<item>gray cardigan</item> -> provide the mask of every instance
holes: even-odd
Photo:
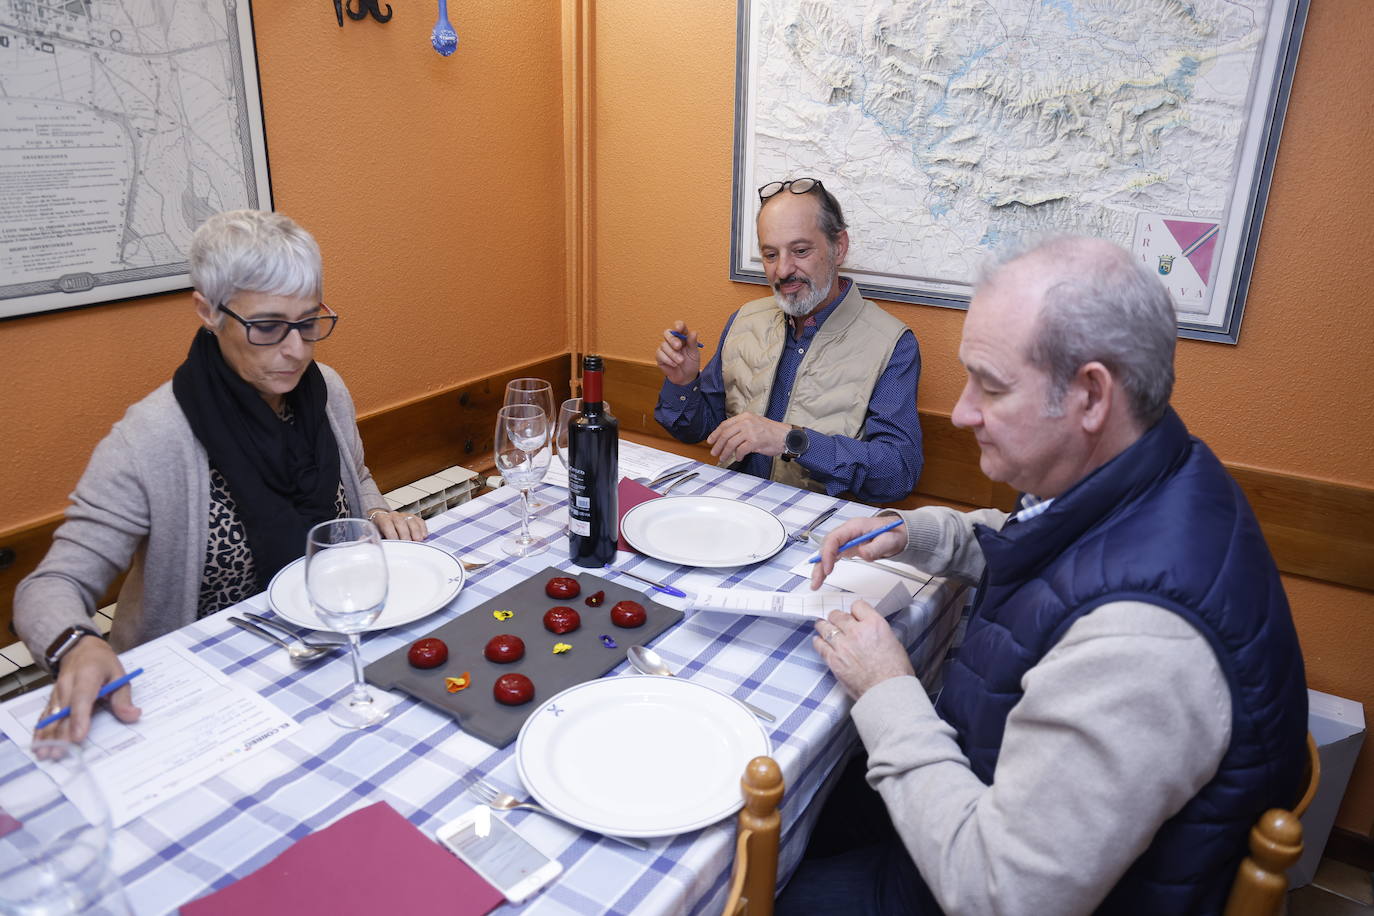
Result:
[[[207,542],[210,489],[208,455],[193,434],[168,381],[133,406],[97,446],[71,498],[71,504],[44,560],[15,590],[14,627],[36,659],[41,659],[50,643],[69,625],[88,624],[99,600],[119,573],[127,569],[110,635],[111,645],[119,652],[194,621]],[[327,385],[327,416],[340,448],[341,478],[351,511],[360,514],[386,505],[364,462],[353,402],[337,372],[319,363]]]

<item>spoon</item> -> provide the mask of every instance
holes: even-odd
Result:
[[[632,646],[628,648],[627,657],[633,667],[643,674],[657,676],[674,676],[674,673],[657,653],[643,646]],[[753,713],[760,718],[770,722],[776,721],[775,716],[743,700],[738,700]]]
[[[458,37],[448,18],[446,0],[439,0],[439,12],[438,19],[432,31],[431,42],[435,51],[446,57],[454,53],[458,43]]]
[[[331,651],[328,647],[309,648],[297,640],[288,642],[256,624],[239,617],[229,617],[229,622],[244,629],[257,634],[285,648],[293,661],[312,661]]]

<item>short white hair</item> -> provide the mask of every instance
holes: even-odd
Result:
[[[318,300],[322,299],[322,260],[319,247],[313,236],[284,214],[255,210],[237,210],[219,213],[206,220],[194,234],[188,255],[191,285],[213,306],[227,303],[240,291]]]

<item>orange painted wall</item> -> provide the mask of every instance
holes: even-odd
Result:
[[[453,10],[461,47],[447,60],[429,48],[434,5],[396,0],[390,23],[347,20],[340,30],[329,2],[256,2],[253,7],[275,206],[314,232],[324,252],[326,300],[344,316],[336,333],[316,353],[344,374],[361,412],[374,411],[448,386],[566,350],[561,27],[557,5],[489,2]],[[0,322],[0,367],[7,395],[0,402],[0,531],[59,512],[94,445],[131,403],[168,378],[185,353],[196,325],[188,294],[169,294],[123,303]]]
[[[1360,0],[1336,0],[1312,5],[1238,346],[1181,341],[1175,404],[1194,431],[1226,461],[1374,487],[1374,312],[1366,303],[1374,283],[1374,232],[1366,215],[1374,210],[1371,151],[1374,147],[1374,69],[1359,65],[1374,42],[1374,7]],[[589,320],[594,346],[613,356],[649,361],[663,328],[676,317],[690,321],[710,342],[737,305],[763,294],[760,287],[728,281],[736,4],[598,0],[596,8],[595,311]],[[1374,715],[1374,594],[1291,578],[1287,582],[1308,663],[1311,687],[1361,700]],[[963,312],[894,303],[887,307],[916,330],[925,361],[919,402],[924,409],[949,413],[964,379],[956,354]],[[1374,747],[1364,754],[1338,823],[1365,834],[1374,826]]]

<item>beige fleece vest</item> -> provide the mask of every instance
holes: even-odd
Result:
[[[905,325],[859,295],[857,284],[852,283],[846,295],[817,332],[797,372],[783,422],[826,434],[861,439],[873,387],[887,366]],[[727,417],[747,412],[765,416],[782,349],[789,341],[789,320],[771,297],[748,302],[738,310],[723,347],[722,359]],[[770,479],[823,492],[824,484],[813,480],[800,463],[773,459]]]

